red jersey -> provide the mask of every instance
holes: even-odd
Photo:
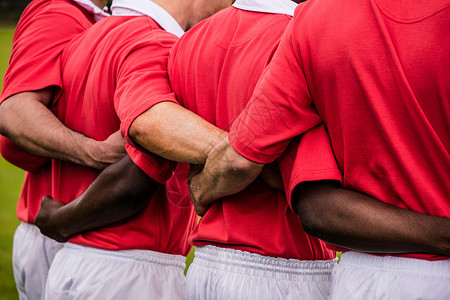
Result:
[[[123,134],[127,137],[130,126],[134,119],[157,103],[164,101],[175,101],[167,76],[167,60],[169,51],[178,38],[174,35],[165,31],[149,16],[112,16],[96,24],[71,42],[62,55],[64,93],[56,103],[55,113],[66,126],[97,140],[104,140],[120,128]],[[190,249],[187,240],[187,236],[197,219],[189,201],[181,202],[163,186],[149,202],[148,206],[137,215],[122,222],[91,231],[71,238],[70,242],[82,245],[112,250],[135,249],[150,250],[172,254],[187,255]],[[98,175],[100,171],[66,162],[53,161],[52,175],[53,197],[67,203],[82,194]],[[173,173],[171,162],[139,151],[127,144],[127,152],[136,164],[151,177],[161,183],[166,181]]]
[[[257,81],[270,60],[287,25],[292,18],[287,15],[246,11],[232,7],[223,10],[197,25],[185,34],[174,47],[169,58],[169,77],[174,91],[180,104],[222,129],[228,130],[230,125],[244,108],[250,98]],[[215,201],[196,227],[190,239],[195,246],[212,244],[218,246],[256,253],[269,256],[307,260],[320,259],[333,259],[336,253],[327,249],[324,243],[316,238],[307,235],[302,229],[299,219],[288,206],[285,195],[270,188],[261,179],[257,179],[251,185],[239,193]]]
[[[289,204],[292,209],[292,200],[291,198],[294,188],[302,182],[322,180],[332,180],[342,182],[342,175],[338,168],[334,155],[328,134],[324,125],[321,124],[306,132],[299,138],[294,139],[283,154],[278,160],[278,164],[282,175],[285,191]]]
[[[436,216],[450,217],[450,154],[450,84],[450,40],[446,37],[450,24],[450,4],[448,0],[416,1],[409,3],[381,0],[336,2],[331,0],[317,1],[311,0],[298,7],[293,21],[286,31],[279,48],[265,74],[258,84],[251,102],[234,124],[229,136],[234,150],[251,160],[266,163],[274,160],[283,152],[292,137],[302,133],[322,120],[327,127],[339,167],[343,174],[343,186],[366,194],[396,206]],[[432,260],[443,258],[432,255],[418,254],[408,256]],[[263,114],[274,110],[273,114]]]
[[[51,86],[56,87],[59,91],[62,87],[61,73],[59,57],[64,47],[76,36],[83,32],[95,22],[93,16],[86,10],[71,0],[34,0],[24,11],[15,31],[9,64],[4,79],[3,89],[0,99],[0,103],[12,95],[22,92],[39,90]],[[4,158],[15,165],[28,171],[25,176],[25,180],[17,208],[17,215],[20,220],[30,223],[34,223],[34,219],[40,207],[40,203],[43,196],[51,193],[51,162],[46,158],[35,156],[27,152],[4,137],[0,135],[0,149]]]

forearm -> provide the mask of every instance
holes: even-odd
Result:
[[[95,168],[102,168],[114,161],[104,161],[101,150],[102,148],[100,143],[79,133],[75,132],[64,126],[48,108],[43,104],[47,101],[41,99],[51,97],[51,93],[48,90],[39,92],[29,92],[17,94],[4,101],[0,106],[0,133],[25,150],[35,155],[67,161]]]
[[[40,227],[44,234],[57,232],[62,239],[66,239],[73,235],[117,222],[131,216],[145,207],[160,185],[149,177],[138,167],[133,163],[128,155],[124,159],[106,168],[82,195],[68,204],[53,211],[41,209],[36,218],[36,224]]]
[[[204,165],[209,152],[227,133],[214,126],[195,114],[172,102],[163,102],[154,106],[137,118],[132,124],[129,131],[130,137],[137,143],[149,151],[170,160],[187,163]]]
[[[409,253],[413,252],[430,253],[444,255],[450,255],[450,219],[441,217],[434,217],[409,210],[396,207],[360,193],[339,188],[330,183],[320,182],[312,184],[301,185],[299,190],[295,191],[293,198],[297,200],[295,206],[306,232],[335,245],[359,251],[378,253]]]
[[[214,201],[225,196],[239,192],[249,185],[260,173],[264,165],[248,160],[236,152],[231,146],[227,137],[215,146],[208,157],[204,168],[196,175],[191,178],[189,183],[191,195],[191,200],[195,201],[194,206],[197,204],[205,209]],[[203,209],[202,214],[207,210]]]

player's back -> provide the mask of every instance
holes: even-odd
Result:
[[[147,110],[152,104],[165,99],[172,93],[167,78],[167,61],[169,50],[178,38],[160,27],[157,22],[148,16],[113,15],[106,20],[99,22],[71,43],[62,56],[64,91],[53,110],[66,126],[97,140],[104,140],[122,127],[129,127],[136,117]],[[196,219],[191,206],[175,205],[167,199],[166,190],[162,186],[142,212],[124,222],[101,228],[73,237],[70,241],[74,243],[98,248],[115,250],[132,249],[144,249],[174,254],[186,255],[190,250],[186,240],[187,231],[195,224]],[[71,201],[83,193],[99,174],[98,170],[60,161],[52,161],[53,197],[66,203]],[[172,175],[172,163],[162,159],[139,151],[127,144],[127,152],[137,165],[156,181],[163,182]]]
[[[450,91],[448,83],[450,76],[450,41],[445,37],[450,25],[450,2],[446,0],[431,2],[420,1],[402,2],[379,0],[337,2],[330,0],[310,0],[298,9],[293,21],[286,31],[283,41],[268,68],[260,86],[266,97],[273,101],[265,101],[263,105],[270,108],[285,105],[283,120],[273,120],[273,126],[252,134],[260,137],[254,144],[242,143],[240,154],[243,148],[264,149],[266,154],[279,152],[284,141],[310,128],[307,122],[318,121],[317,110],[329,132],[337,162],[343,174],[344,186],[367,194],[394,205],[433,215],[449,217],[450,211],[450,187],[448,179],[450,171],[449,136]],[[237,131],[245,130],[248,126],[245,119],[235,124]],[[257,107],[246,112],[249,117],[258,116]],[[288,82],[295,76],[299,79],[284,85],[279,83]],[[270,146],[262,138],[273,141]],[[240,136],[245,141],[245,135]]]
[[[3,88],[0,102],[17,93],[39,90],[49,86],[62,87],[59,57],[64,48],[73,38],[92,26],[95,21],[93,16],[86,10],[73,1],[67,0],[34,0],[27,7],[23,13],[16,28],[11,51],[10,64],[5,75]],[[14,144],[4,137],[0,137],[0,148],[3,156],[12,163],[31,172],[26,173],[24,185],[18,204],[17,213],[19,219],[30,223],[34,223],[34,218],[40,206],[40,202],[43,196],[51,193],[50,178],[50,164],[49,159],[32,155]]]
[[[450,1],[416,2],[412,5],[382,0],[361,1],[354,9],[351,2],[344,4],[335,4],[316,1],[306,4],[304,10],[299,13],[299,25],[296,29],[303,60],[306,77],[315,103],[328,128],[338,162],[344,174],[344,183],[373,196],[396,205],[436,215],[449,216],[450,210],[448,199],[450,188],[448,177],[450,170],[450,87],[448,83],[450,76],[450,40],[444,37],[450,28]],[[345,18],[345,13],[335,13],[339,9],[353,15],[351,22]],[[310,26],[316,19],[325,20],[315,27]],[[315,7],[318,14],[307,13]],[[419,199],[434,199],[425,202]]]
[[[276,14],[265,14],[247,11],[231,7],[220,12],[191,29],[172,49],[169,64],[171,81],[175,81],[174,91],[180,104],[222,129],[227,130],[246,105],[252,94],[257,81],[270,60],[278,44],[280,37],[291,17],[286,15]],[[170,65],[174,60],[176,65],[170,69]]]
[[[244,10],[232,7],[214,15],[188,31],[173,48],[169,60],[169,76],[172,87],[181,105],[194,112],[221,129],[228,130],[232,123],[245,107],[251,96],[258,80],[270,60],[291,17],[285,14],[265,13]],[[262,180],[258,179],[243,191],[217,201],[211,206],[192,235],[194,245],[210,244],[277,257],[305,259],[331,259],[335,254],[331,251],[325,250],[321,242],[302,233],[299,219],[289,208],[284,194],[271,189]],[[187,178],[180,165],[176,175]],[[312,245],[305,248],[305,244]]]

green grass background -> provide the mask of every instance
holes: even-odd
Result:
[[[24,171],[15,167],[4,160],[0,156],[0,300],[14,300],[19,299],[17,293],[13,276],[11,258],[13,238],[14,232],[19,223],[15,213],[16,206],[24,178]],[[14,28],[12,27],[0,27],[0,72],[1,76],[0,89],[2,85],[3,76],[7,68]]]

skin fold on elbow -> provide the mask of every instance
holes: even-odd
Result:
[[[322,189],[317,189],[317,184],[307,182],[301,184],[294,189],[292,196],[292,203],[295,210],[301,221],[303,228],[307,234],[320,238],[326,239],[333,229],[335,224],[332,221],[332,217],[330,213],[331,208],[322,200],[327,199],[327,188],[336,188],[337,184],[333,182],[326,183],[320,182]]]

